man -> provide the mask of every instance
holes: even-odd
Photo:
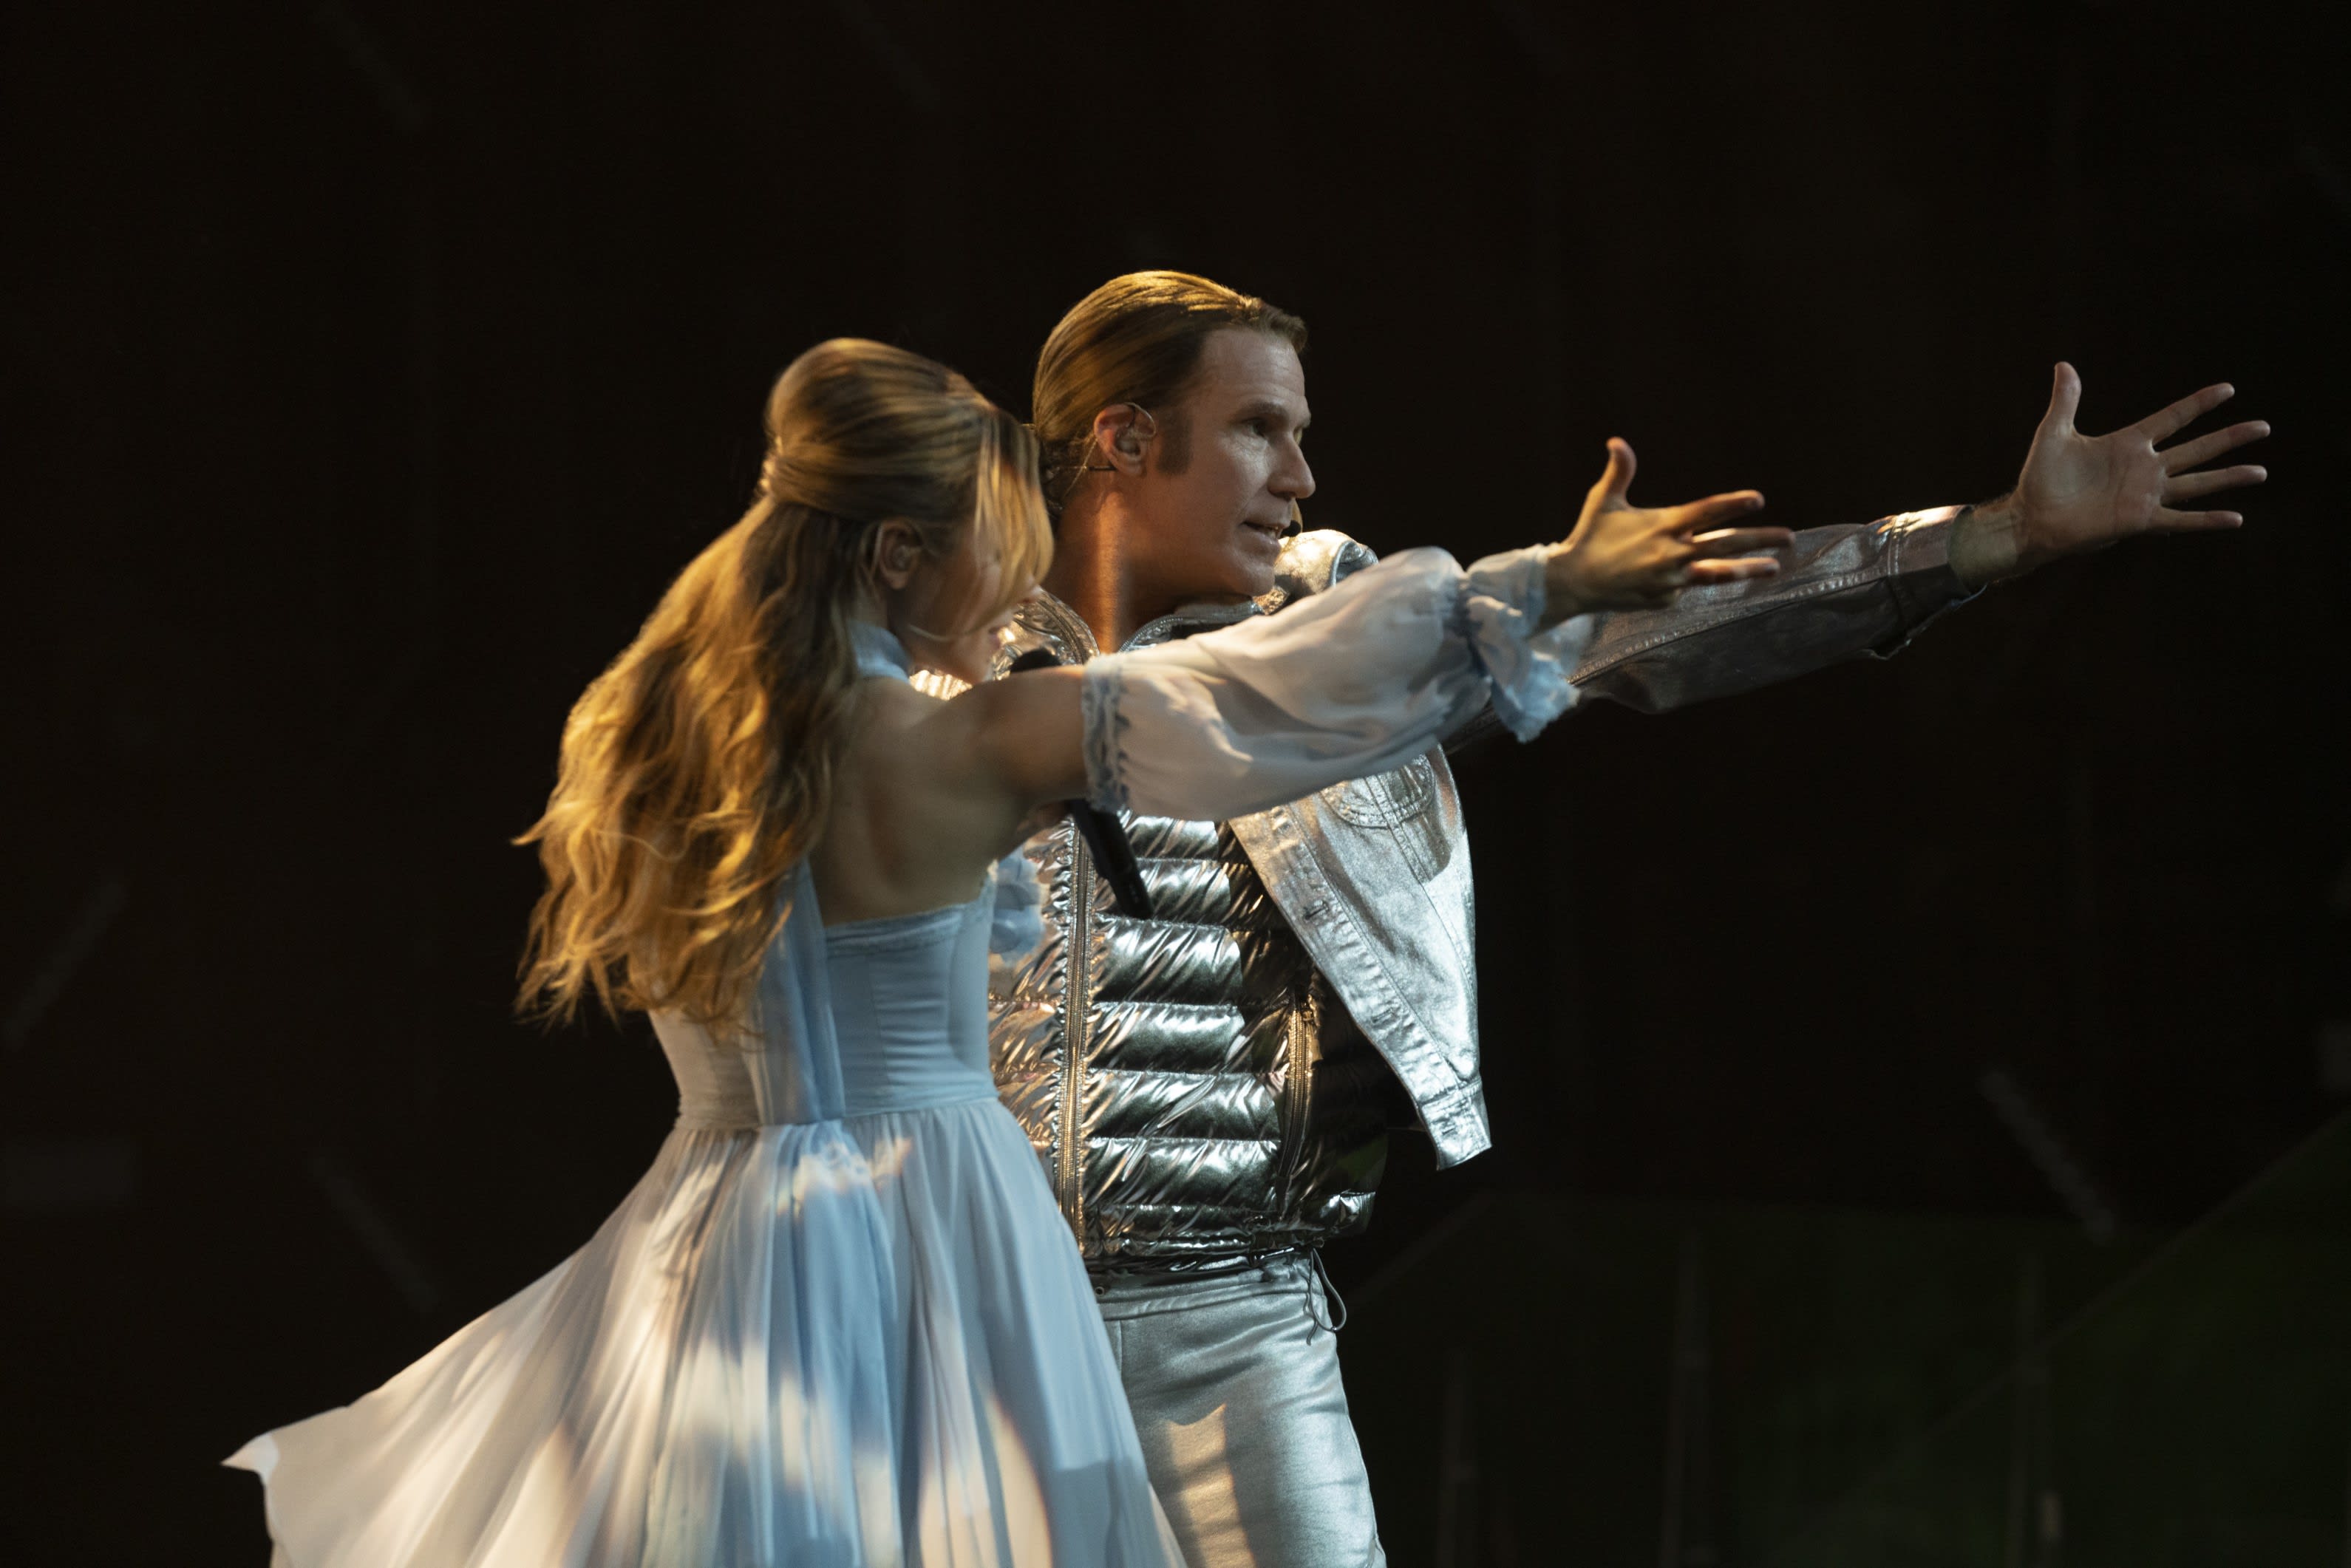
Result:
[[[1448,1166],[1489,1144],[1479,1065],[1468,853],[1446,758],[1435,749],[1405,768],[1226,824],[1127,819],[1151,913],[1122,906],[1069,822],[1030,841],[1045,886],[1046,944],[995,984],[992,1048],[999,1089],[1040,1150],[1088,1261],[1156,1486],[1194,1568],[1353,1568],[1384,1562],[1340,1377],[1318,1248],[1367,1220],[1395,1101],[1403,1100]],[[1058,519],[1056,561],[1009,656],[1041,647],[1066,663],[1269,612],[1370,562],[1370,551],[1335,532],[1298,533],[1291,519],[1315,486],[1301,444],[1309,422],[1297,318],[1200,277],[1161,271],[1113,279],[1065,316],[1040,356],[1033,410]],[[2114,435],[2085,438],[2072,425],[2080,382],[2064,365],[2013,494],[1988,504],[1792,534],[1769,573],[1689,536],[1726,498],[1626,517],[1633,451],[1616,441],[1569,544],[1677,549],[1646,604],[1601,605],[1573,676],[1579,690],[1653,711],[1758,686],[1856,653],[1889,654],[1931,617],[1995,579],[2143,532],[2237,526],[2237,514],[2176,510],[2181,502],[2265,477],[2258,467],[2185,472],[2268,433],[2255,422],[2155,449],[2231,392],[2212,386]]]

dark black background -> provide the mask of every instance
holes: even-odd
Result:
[[[2341,476],[2351,465],[2341,298],[2351,235],[2343,11],[2147,3],[1003,7],[908,4],[136,5],[97,2],[16,10],[5,23],[9,842],[0,977],[6,1398],[0,1548],[16,1562],[255,1563],[265,1549],[254,1483],[211,1467],[251,1433],[357,1395],[578,1245],[650,1159],[674,1101],[643,1028],[532,1033],[507,1013],[535,862],[507,844],[545,798],[562,713],[680,567],[747,498],[769,379],[821,336],[882,336],[949,361],[1021,413],[1036,347],[1066,306],[1116,271],[1174,264],[1265,295],[1310,320],[1316,525],[1470,555],[1562,532],[1612,433],[1635,443],[1653,501],[1752,484],[1796,527],[1987,497],[2011,483],[2061,355],[2083,369],[2092,431],[2223,377],[2277,430],[2241,534],[2136,543],[1984,594],[1901,655],[1664,719],[1598,710],[1463,768],[1480,871],[1483,1023],[1496,1150],[1451,1174],[1401,1148],[1373,1234],[1330,1255],[1342,1286],[1368,1280],[1481,1189],[1971,1214],[2064,1214],[1978,1085],[2006,1069],[2126,1224],[2185,1224],[2330,1116],[2323,1030],[2351,1009]]]

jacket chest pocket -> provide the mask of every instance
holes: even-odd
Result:
[[[1320,800],[1334,815],[1356,828],[1392,834],[1397,848],[1423,881],[1434,878],[1450,860],[1450,843],[1436,805],[1437,791],[1434,765],[1425,754],[1398,769],[1341,782],[1320,791]]]

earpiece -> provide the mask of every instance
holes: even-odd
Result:
[[[1141,403],[1128,402],[1121,405],[1134,410],[1134,417],[1120,429],[1113,439],[1117,451],[1127,458],[1141,459],[1144,443],[1156,435],[1155,418]],[[1089,462],[1082,465],[1083,472],[1113,472],[1116,465]]]

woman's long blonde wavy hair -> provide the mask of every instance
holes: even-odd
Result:
[[[569,1019],[590,992],[609,1010],[673,1009],[713,1028],[733,1025],[768,945],[790,914],[778,894],[787,873],[810,852],[827,821],[857,672],[850,622],[876,589],[874,557],[882,523],[903,520],[935,560],[971,545],[1001,556],[1003,602],[972,608],[974,627],[1002,613],[1043,571],[1052,549],[1029,432],[955,373],[923,357],[873,341],[835,339],[810,350],[783,372],[767,403],[768,445],[757,497],[742,519],[701,553],[671,586],[634,641],[579,699],[564,729],[559,779],[544,815],[517,842],[537,844],[549,883],[531,917],[519,1005],[526,1013]]]

